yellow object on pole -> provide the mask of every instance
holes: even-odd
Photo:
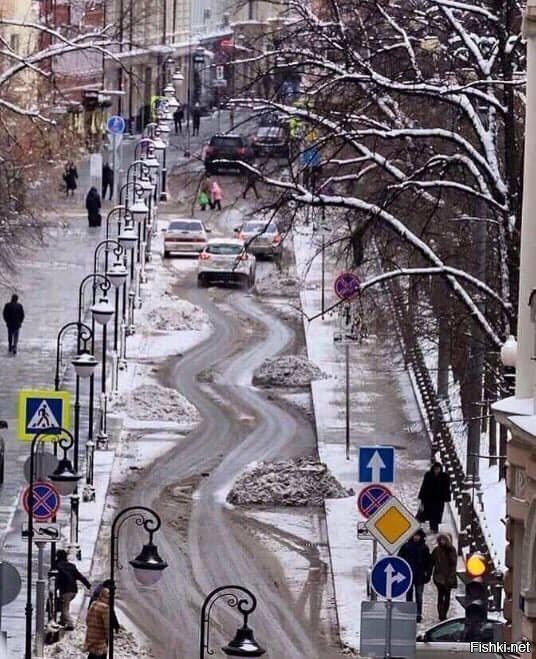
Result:
[[[485,557],[481,554],[477,553],[469,556],[466,560],[466,573],[473,578],[482,576],[486,572],[487,568],[487,563]]]

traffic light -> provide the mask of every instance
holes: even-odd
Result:
[[[484,576],[487,569],[487,563],[485,557],[480,554],[472,554],[467,558],[466,563],[465,608],[465,640],[469,641],[473,640],[476,641],[480,640],[483,625],[487,622],[488,600],[488,588],[484,581]]]

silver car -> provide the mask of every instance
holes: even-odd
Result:
[[[471,646],[470,642],[465,640],[465,617],[448,619],[433,626],[417,635],[416,652],[416,659],[464,659],[469,656],[473,659],[502,659],[503,655],[491,652],[479,652],[476,646]],[[484,624],[481,635],[477,638],[479,642],[487,643],[493,641],[495,636],[494,629],[503,625],[500,621],[489,620]]]
[[[248,251],[258,256],[262,256],[276,258],[280,258],[282,253],[282,237],[275,222],[268,222],[256,220],[246,222],[234,230],[238,238],[244,241],[247,247]]]
[[[235,282],[251,288],[255,282],[256,262],[254,254],[248,254],[243,240],[221,238],[209,240],[207,245],[203,252],[199,255],[197,280],[200,287],[208,286],[212,282]]]
[[[165,231],[164,240],[164,258],[168,258],[172,253],[183,254],[196,254],[204,250],[208,242],[207,233],[209,231],[200,220],[194,219],[179,219],[171,221]]]

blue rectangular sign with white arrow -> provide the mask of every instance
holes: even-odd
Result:
[[[390,483],[394,482],[394,459],[395,451],[394,447],[378,445],[379,446],[362,446],[358,447],[358,482],[363,483]]]

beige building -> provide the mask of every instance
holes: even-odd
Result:
[[[26,57],[37,50],[39,43],[39,34],[37,30],[22,26],[10,25],[4,21],[14,21],[18,23],[39,23],[39,17],[38,4],[32,0],[0,0],[0,32],[6,47],[19,57]],[[36,76],[28,70],[24,72],[15,76],[9,87],[9,91],[17,97],[24,93],[26,100],[28,92]],[[0,68],[3,72],[16,60],[5,57],[0,64]]]

